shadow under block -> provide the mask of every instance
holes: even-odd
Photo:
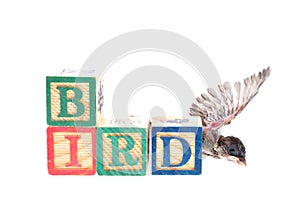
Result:
[[[198,125],[192,123],[190,127],[187,123],[185,126],[175,126],[174,122],[170,121],[169,123],[167,120],[166,125],[162,126],[154,126],[157,124],[154,123],[151,128],[152,152],[152,175],[200,175],[202,170],[202,128],[195,125]],[[176,119],[177,121],[180,119]]]
[[[146,175],[146,159],[147,143],[146,128],[137,128],[115,127],[101,127],[97,129],[97,171],[99,175]]]
[[[85,128],[63,127],[48,127],[47,132],[48,158],[48,170],[49,174],[54,175],[91,175],[95,174],[96,170],[96,128]]]
[[[53,126],[96,126],[96,78],[90,77],[47,77],[46,80],[47,106],[47,121],[48,125]]]

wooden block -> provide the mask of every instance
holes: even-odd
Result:
[[[47,121],[48,125],[57,126],[96,126],[96,82],[95,78],[83,77],[47,77],[47,88]]]
[[[165,119],[158,118],[151,121],[152,127],[151,126],[152,152],[152,175],[197,175],[201,174],[202,166],[202,128],[198,126],[201,125],[199,122],[194,122],[188,119],[169,118]]]
[[[53,126],[96,126],[97,122],[101,121],[103,117],[103,106],[104,102],[103,91],[103,79],[96,74],[96,69],[84,70],[65,69],[57,76],[47,77],[46,87],[47,91],[47,124]]]
[[[97,129],[97,171],[99,175],[146,175],[147,139],[147,128],[138,126],[132,127],[128,127],[128,125],[122,121],[118,120],[113,120],[109,125],[105,124],[98,128]]]
[[[48,127],[47,132],[48,156],[48,170],[49,174],[54,175],[91,175],[95,174],[96,170],[96,128],[86,128],[64,127]]]

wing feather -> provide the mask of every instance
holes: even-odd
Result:
[[[260,87],[265,81],[269,77],[271,69],[268,67],[256,75],[254,74],[244,80],[244,86],[242,91],[242,86],[240,82],[235,82],[232,89],[231,83],[227,82],[218,86],[219,92],[217,93],[214,89],[210,88],[207,89],[208,94],[201,94],[201,97],[196,97],[197,103],[193,103],[190,109],[190,115],[195,116],[200,116],[205,126],[209,126],[214,128],[218,128],[230,123],[247,105],[255,96],[258,92]]]

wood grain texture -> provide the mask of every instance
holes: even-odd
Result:
[[[159,132],[157,133],[156,134],[156,170],[194,170],[195,168],[195,144],[196,134],[194,133],[180,132],[182,133],[172,132]],[[164,157],[163,153],[165,148],[164,147],[161,137],[176,137],[181,138],[188,142],[191,150],[191,157],[186,164],[176,167],[164,167],[162,166]],[[183,148],[181,142],[177,140],[171,140],[170,143],[170,162],[172,165],[181,163],[182,162],[183,152]]]
[[[97,128],[97,171],[99,175],[145,175],[146,171],[146,160],[147,145],[146,128],[129,128],[107,127]]]
[[[83,77],[47,77],[47,82],[46,86],[47,90],[47,121],[48,125],[57,126],[96,126],[96,93],[95,95],[96,87],[95,78]],[[83,106],[83,112],[79,116],[75,116],[78,109],[76,103],[72,102],[76,95],[72,89],[76,89],[82,94],[78,103]],[[66,100],[68,100],[67,105],[62,105],[61,100],[61,93],[59,89],[63,88],[71,89],[66,92]],[[65,110],[69,116],[61,116],[63,110]],[[61,109],[65,107],[66,109]]]
[[[48,157],[48,170],[49,174],[54,175],[91,175],[95,174],[96,170],[96,139],[95,141],[96,129],[94,128],[85,128],[63,127],[48,127],[47,131]]]
[[[202,159],[201,150],[202,144],[201,127],[151,127],[152,141],[152,175],[194,175],[201,174],[201,169]],[[165,136],[169,141],[164,142]],[[186,159],[182,158],[186,155]],[[185,143],[185,147],[183,146]]]

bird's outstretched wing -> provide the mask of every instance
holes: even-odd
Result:
[[[242,92],[241,90],[242,86],[240,82],[236,82],[233,86],[234,90],[229,82],[225,82],[223,85],[219,85],[219,93],[212,89],[211,88],[207,88],[208,94],[201,94],[201,97],[196,97],[197,103],[193,103],[190,109],[190,116],[200,116],[202,120],[203,126],[208,126],[217,129],[224,125],[229,124],[246,106],[253,98],[257,94],[260,87],[268,77],[270,74],[270,66],[257,74],[256,76],[255,74],[245,79],[244,80],[244,88]],[[219,95],[219,94],[221,95],[221,99]]]

